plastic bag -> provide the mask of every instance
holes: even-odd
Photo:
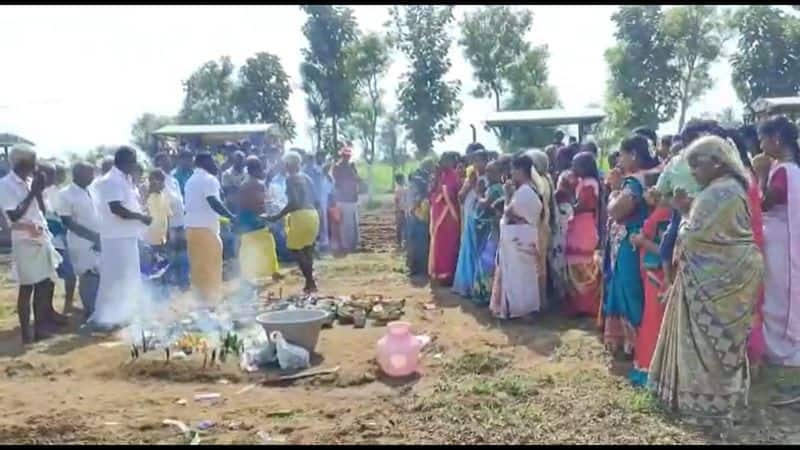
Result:
[[[310,356],[308,351],[301,347],[291,344],[286,341],[281,333],[277,331],[273,331],[270,335],[270,341],[275,342],[278,362],[281,369],[286,370],[298,370],[310,367]]]
[[[247,349],[241,356],[240,365],[241,369],[247,372],[255,372],[261,367],[274,363],[278,360],[277,352],[275,343],[271,341],[268,341],[258,346]]]

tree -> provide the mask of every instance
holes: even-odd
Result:
[[[284,70],[278,57],[269,53],[261,52],[247,59],[245,63],[239,70],[239,77],[234,96],[239,119],[247,122],[266,123],[276,123],[280,125],[289,140],[295,137],[295,124],[288,110],[288,102],[291,91],[288,76]]]
[[[432,151],[434,141],[440,141],[454,132],[458,124],[458,113],[463,105],[458,98],[460,87],[460,81],[447,81],[443,79],[452,65],[448,56],[451,40],[447,29],[453,20],[453,6],[425,5],[404,5],[402,9],[398,6],[393,6],[390,12],[392,20],[394,41],[410,62],[410,67],[402,76],[398,91],[400,117],[417,149],[418,156],[425,156]]]
[[[645,125],[655,129],[659,123],[670,120],[676,112],[677,100],[678,69],[673,65],[675,50],[672,40],[667,37],[663,29],[662,12],[659,6],[649,5],[645,6],[622,6],[611,17],[617,28],[615,35],[617,44],[606,51],[605,57],[610,69],[609,94],[611,98],[622,97],[628,100],[631,106],[631,122],[626,127]]]
[[[179,114],[180,122],[192,124],[220,124],[233,123],[237,113],[234,100],[234,93],[235,87],[233,77],[234,67],[229,56],[223,56],[217,61],[208,61],[199,68],[183,83],[185,94],[182,108]]]
[[[678,128],[682,130],[689,105],[707,92],[712,86],[713,82],[709,73],[710,66],[721,57],[725,40],[726,25],[717,6],[709,5],[686,5],[672,8],[664,12],[664,31],[674,46],[674,64],[679,74],[679,83],[677,88],[679,115]]]
[[[308,47],[302,50],[304,61],[301,66],[301,71],[304,75],[304,86],[317,92],[323,102],[316,104],[323,107],[326,117],[330,119],[334,148],[338,147],[339,120],[349,115],[356,88],[355,81],[352,75],[352,48],[358,37],[358,27],[351,8],[326,5],[305,5],[300,7],[308,16],[302,30],[308,41]]]
[[[317,87],[323,83],[318,79],[316,69],[310,65],[301,65],[301,77],[302,79],[301,88],[306,94],[305,102],[306,108],[313,121],[311,130],[314,136],[313,140],[316,152],[331,150],[323,145],[323,132],[325,124],[325,114],[326,108],[322,94]]]
[[[733,71],[732,76],[733,85],[739,99],[749,108],[756,99],[763,97],[795,96],[800,90],[800,29],[798,19],[786,15],[780,9],[769,6],[760,5],[743,7],[734,14],[733,26],[738,35],[737,52],[730,58]]]
[[[363,144],[364,158],[367,163],[368,201],[372,200],[373,165],[375,158],[379,118],[384,111],[381,99],[383,95],[383,91],[379,86],[390,65],[388,45],[386,39],[375,33],[366,34],[354,47],[352,61],[353,66],[352,73],[354,74],[358,90],[357,104],[354,108],[352,115]]]
[[[392,169],[392,186],[394,189],[394,179],[398,166],[404,164],[408,156],[405,151],[405,146],[400,147],[400,142],[404,140],[402,125],[399,116],[396,112],[390,112],[384,116],[379,135],[379,142],[383,159],[389,162]]]
[[[458,42],[462,46],[465,57],[473,67],[474,76],[478,82],[478,87],[471,93],[478,98],[490,97],[495,99],[495,107],[499,112],[501,105],[501,97],[507,89],[507,72],[513,69],[531,48],[524,38],[531,28],[534,15],[527,9],[516,10],[504,5],[490,5],[481,8],[471,13],[467,13],[460,23],[461,37]]]
[[[633,121],[633,114],[631,101],[624,97],[619,96],[607,98],[604,109],[606,113],[606,117],[597,128],[596,133],[597,143],[601,150],[606,150],[615,148],[631,132],[630,125]]]
[[[556,89],[547,83],[548,77],[547,60],[549,56],[546,46],[529,49],[518,63],[508,68],[506,75],[509,86],[509,96],[504,102],[503,110],[512,110],[547,109],[561,106]],[[524,148],[535,147],[542,147],[552,142],[555,128],[551,127],[514,125],[499,128],[499,134],[504,152],[513,152]]]
[[[147,153],[151,153],[154,149],[153,141],[150,134],[163,126],[175,123],[175,118],[170,116],[158,115],[151,113],[144,113],[136,119],[131,128],[131,142],[139,148]]]

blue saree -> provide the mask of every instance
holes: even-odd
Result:
[[[641,276],[639,250],[630,243],[629,236],[639,233],[647,216],[647,207],[643,197],[644,191],[643,184],[635,177],[626,177],[622,189],[633,197],[636,203],[635,210],[622,223],[612,222],[609,228],[604,256],[604,275],[605,285],[603,302],[604,330],[604,343],[613,349],[622,348],[628,353],[632,352],[636,334],[636,329],[641,323],[644,300],[644,291]]]

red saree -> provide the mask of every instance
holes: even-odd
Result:
[[[448,169],[440,172],[434,187],[430,195],[430,236],[429,275],[432,279],[444,285],[452,283],[457,262],[460,242],[460,233],[459,204],[457,198],[460,185],[458,174],[455,169]]]

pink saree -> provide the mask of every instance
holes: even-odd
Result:
[[[766,355],[770,362],[785,366],[800,366],[800,256],[800,207],[797,206],[800,201],[800,167],[793,163],[781,163],[774,166],[770,174],[770,183],[777,172],[782,169],[786,176],[786,202],[773,207],[763,215],[764,227],[764,236],[769,236],[764,243],[764,252],[766,267],[766,273],[764,278],[763,329],[766,346]]]
[[[595,315],[600,306],[601,298],[601,277],[600,269],[601,261],[596,252],[599,240],[597,216],[596,212],[584,212],[573,215],[568,223],[566,252],[567,276],[569,283],[565,308],[568,315]],[[596,180],[589,178],[582,178],[576,187],[576,197],[578,204],[584,207],[597,207],[600,193],[599,185]]]
[[[430,228],[429,276],[434,280],[444,285],[452,283],[457,262],[460,242],[460,229],[459,206],[457,197],[460,186],[458,174],[454,168],[440,172],[436,185],[431,193],[430,198],[431,207]]]

